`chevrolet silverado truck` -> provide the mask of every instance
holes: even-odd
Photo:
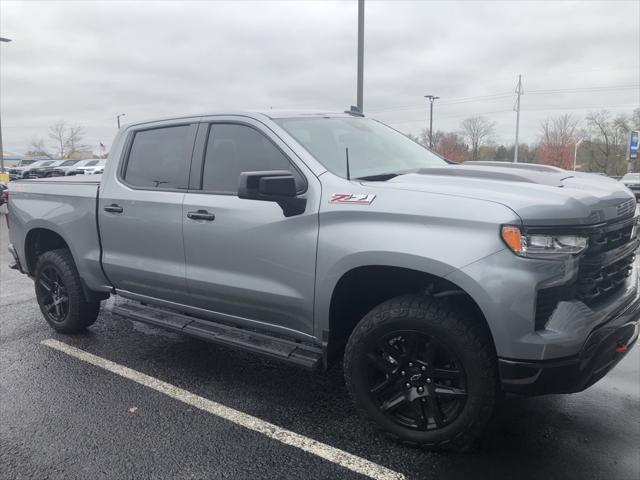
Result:
[[[453,164],[378,121],[351,113],[308,113],[270,111],[181,117],[127,125],[117,133],[103,175],[12,181],[9,194],[10,249],[16,269],[34,278],[36,297],[45,320],[59,333],[79,333],[96,322],[102,301],[111,295],[119,297],[106,319],[120,316],[309,368],[325,368],[342,359],[347,387],[360,412],[399,441],[436,449],[465,448],[484,431],[498,399],[508,393],[528,395],[580,392],[608,373],[637,341],[640,306],[637,251],[638,216],[634,195],[621,183],[605,177],[540,165],[479,163]]]

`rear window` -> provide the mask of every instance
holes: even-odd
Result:
[[[132,186],[144,188],[187,188],[190,158],[193,145],[193,137],[191,127],[187,125],[166,127],[136,132],[131,147],[123,179]]]

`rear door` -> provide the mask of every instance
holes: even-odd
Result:
[[[318,180],[302,163],[294,164],[295,155],[290,149],[258,121],[239,118],[202,123],[199,129],[192,169],[192,188],[185,196],[183,214],[187,281],[194,306],[216,313],[216,317],[251,326],[263,326],[288,333],[312,334],[313,324],[313,307],[320,185]],[[300,196],[307,199],[305,212],[286,218],[278,203],[237,198],[240,171],[290,170],[296,178]],[[209,217],[189,218],[199,212]]]
[[[117,172],[105,176],[99,201],[100,229],[103,251],[103,263],[106,274],[117,289],[132,293],[180,303],[187,303],[189,299],[186,285],[184,247],[182,232],[182,203],[187,190],[191,156],[198,123],[185,122],[180,124],[168,124],[130,131],[126,140],[125,153]]]

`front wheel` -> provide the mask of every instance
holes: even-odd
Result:
[[[494,351],[490,340],[480,327],[476,318],[466,318],[464,312],[446,301],[424,296],[403,296],[382,303],[365,316],[355,328],[348,342],[345,353],[345,375],[347,387],[360,410],[386,432],[403,442],[435,449],[465,449],[481,434],[490,418],[497,395],[497,376]]]
[[[66,248],[44,252],[38,259],[34,277],[36,296],[40,309],[48,323],[57,331],[63,333],[79,333],[94,323],[97,318],[100,307],[100,301],[86,301],[81,281],[71,254]]]

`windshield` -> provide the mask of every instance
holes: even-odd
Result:
[[[445,161],[435,154],[386,125],[371,119],[356,117],[324,117],[302,118],[291,118],[275,119],[275,121],[291,135],[330,171],[344,178],[347,178],[346,157],[348,148],[350,178],[357,178],[404,172],[430,167],[447,165]]]
[[[626,173],[621,179],[621,181],[625,181],[640,182],[640,173]]]
[[[75,164],[79,161],[77,160],[68,160],[64,162],[59,166],[65,167],[66,166],[70,166]]]

